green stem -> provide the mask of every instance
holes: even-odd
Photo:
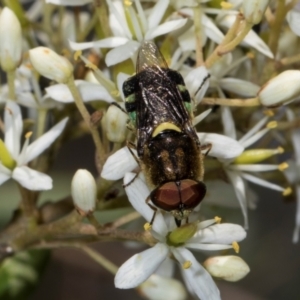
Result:
[[[38,111],[38,120],[37,127],[36,138],[37,138],[43,135],[45,128],[46,119],[48,110],[43,108],[40,108]]]
[[[107,37],[111,36],[111,31],[109,26],[108,13],[106,5],[106,1],[102,0],[94,0],[94,4],[96,8],[96,12],[98,16],[100,24],[101,24],[101,28],[103,32],[105,37]]]
[[[95,128],[91,123],[91,117],[88,111],[85,106],[81,96],[75,84],[74,79],[72,76],[67,83],[67,85],[74,99],[76,105],[84,120],[88,126],[90,130],[92,137],[96,147],[97,155],[97,161],[99,165],[98,170],[100,171],[104,164],[105,156],[105,152],[96,126]]]
[[[7,78],[9,91],[8,95],[10,100],[16,100],[15,87],[14,81],[15,79],[15,70],[11,71],[8,71],[7,74]]]
[[[108,271],[114,275],[117,273],[118,269],[118,267],[102,255],[91,248],[87,246],[82,245],[78,245],[80,246],[76,246],[82,250],[94,260],[98,263]]]

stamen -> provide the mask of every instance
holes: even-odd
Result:
[[[192,264],[191,261],[185,261],[182,266],[184,270],[185,269],[189,269],[190,268]]]
[[[281,171],[283,171],[289,167],[288,163],[284,162],[278,165],[278,169]]]
[[[98,69],[97,66],[90,62],[88,62],[87,64],[86,62],[86,67],[92,69],[93,70],[97,70]]]
[[[232,246],[235,252],[238,253],[239,253],[240,248],[238,243],[235,241],[232,243]]]
[[[222,219],[223,218],[221,218],[217,216],[214,217],[214,218],[217,224],[220,224]]]
[[[234,5],[230,3],[225,1],[222,1],[220,4],[220,6],[224,9],[231,9],[233,6]]]
[[[266,116],[271,117],[275,116],[274,115],[274,114],[273,110],[269,109],[267,110],[266,110],[263,112]]]
[[[132,1],[128,0],[124,0],[124,5],[127,6],[131,6],[132,5]]]
[[[81,50],[77,50],[74,54],[74,60],[77,61],[82,54],[82,51]]]
[[[151,230],[152,226],[149,222],[148,222],[144,224],[144,230],[147,231]]]
[[[276,121],[269,121],[271,122],[267,123],[266,127],[270,129],[273,129],[277,127],[278,126],[278,122]]]
[[[289,196],[292,192],[292,188],[290,187],[288,187],[285,189],[284,190],[282,193],[283,196]]]
[[[33,132],[31,130],[29,133],[28,131],[25,135],[25,138],[28,139],[32,136]]]

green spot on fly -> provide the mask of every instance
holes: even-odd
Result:
[[[130,112],[128,113],[129,115],[130,120],[135,127],[136,125],[136,112],[134,111],[135,112]]]
[[[130,103],[135,102],[135,94],[134,93],[130,95],[125,99],[125,101]]]
[[[186,87],[187,86],[181,85],[180,84],[178,85],[177,86],[180,92],[185,92],[187,90]]]
[[[184,102],[185,107],[190,114],[192,113],[192,106],[190,102]]]

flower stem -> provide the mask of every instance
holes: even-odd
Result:
[[[83,245],[79,245],[75,247],[77,247],[84,251],[85,253],[98,263],[108,271],[113,274],[115,275],[117,273],[118,269],[118,267],[102,255],[91,248],[87,246]]]
[[[14,81],[15,79],[15,70],[11,71],[8,71],[7,74],[7,78],[9,91],[8,95],[10,100],[16,100],[15,87]]]
[[[203,101],[202,99],[201,104],[206,105],[218,105],[227,106],[246,107],[259,106],[261,105],[258,98],[256,96],[255,98],[243,99],[235,99],[215,98],[203,98]]]
[[[96,147],[97,155],[97,161],[99,165],[98,171],[99,169],[99,172],[102,168],[104,163],[105,156],[105,152],[98,132],[97,127],[93,126],[91,122],[91,117],[88,111],[85,106],[81,96],[75,84],[74,79],[72,76],[67,83],[67,85],[70,91],[73,96],[75,103],[84,120],[88,126],[90,130],[92,137]]]
[[[96,12],[98,16],[100,24],[101,24],[101,28],[103,32],[105,37],[107,37],[111,36],[111,31],[109,25],[108,14],[107,10],[106,1],[102,0],[94,0],[94,4],[96,8]]]

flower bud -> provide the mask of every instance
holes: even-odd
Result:
[[[182,283],[176,279],[160,276],[156,274],[153,274],[143,283],[137,288],[140,293],[147,299],[152,300],[163,299],[182,300],[187,299],[187,293]]]
[[[267,7],[269,3],[269,0],[244,0],[243,3],[243,13],[245,18],[249,23],[254,24],[258,24],[261,20]]]
[[[223,279],[227,281],[235,282],[240,280],[246,276],[249,273],[250,269],[244,260],[238,256],[215,256],[217,257],[212,257],[208,259],[204,262],[204,266],[211,275],[215,277]]]
[[[115,142],[120,143],[124,141],[126,137],[126,131],[127,129],[126,124],[128,119],[128,115],[125,113],[119,108],[113,105],[111,105],[108,109],[106,114],[105,117],[105,122],[107,138],[112,142]]]
[[[300,96],[300,71],[296,70],[288,70],[281,73],[277,76],[268,81],[261,89],[258,93],[258,98],[262,105],[269,107],[276,107],[295,99]]]
[[[79,169],[73,177],[71,185],[71,192],[74,204],[79,213],[84,216],[91,212],[95,209],[97,189],[95,179],[89,171],[83,169]]]
[[[45,77],[56,81],[59,83],[67,83],[72,75],[73,71],[73,67],[71,63],[64,57],[59,55],[52,50],[48,48],[44,47],[37,47],[30,50],[29,53],[30,60],[33,66],[41,75]]]
[[[2,69],[6,72],[15,70],[19,65],[21,61],[22,55],[22,35],[20,22],[12,10],[6,7],[2,11],[0,15],[0,62]]]

